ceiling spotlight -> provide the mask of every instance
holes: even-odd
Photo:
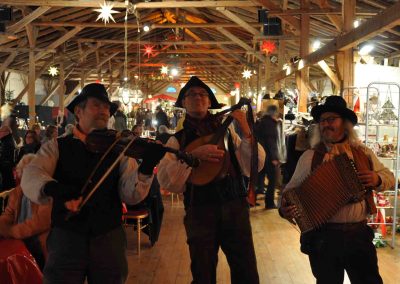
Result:
[[[143,27],[143,31],[146,32],[147,32],[151,29],[150,28],[146,23]]]
[[[360,21],[359,20],[355,20],[353,23],[354,28],[356,28],[360,25]]]
[[[177,76],[178,74],[178,69],[174,68],[172,68],[170,73],[172,77],[173,76]]]
[[[319,40],[315,40],[312,44],[312,50],[314,51],[318,50],[321,46],[321,41]]]
[[[124,81],[128,81],[128,77],[124,77]]]
[[[370,44],[365,44],[359,47],[359,55],[363,56],[367,55],[374,49],[374,45]]]

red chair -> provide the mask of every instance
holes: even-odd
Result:
[[[24,241],[19,240],[9,239],[0,240],[0,283],[5,284],[38,284],[42,283],[43,275],[35,260],[30,253],[23,242]]]

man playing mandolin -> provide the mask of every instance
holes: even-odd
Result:
[[[71,134],[49,142],[42,146],[34,160],[25,168],[22,180],[22,189],[26,196],[36,203],[48,203],[50,196],[53,200],[51,230],[47,241],[48,259],[44,269],[44,283],[69,283],[73,284],[84,283],[86,278],[89,283],[124,283],[129,272],[125,253],[126,247],[126,237],[122,224],[122,202],[136,204],[145,198],[151,185],[153,169],[165,153],[161,145],[155,144],[149,149],[145,150],[143,161],[140,167],[133,158],[123,157],[115,168],[110,167],[120,154],[112,152],[102,159],[103,154],[89,151],[86,144],[86,136],[93,131],[106,129],[109,118],[116,111],[117,106],[109,100],[105,87],[100,84],[89,84],[84,87],[81,92],[67,107],[70,112],[74,114],[78,123]],[[112,170],[84,206],[80,208],[82,198],[82,189],[90,178],[89,188],[93,188],[108,170]],[[79,209],[80,213],[70,218],[66,217]]]
[[[252,134],[246,120],[245,113],[239,110],[233,112],[231,116],[237,121],[243,135],[242,141],[230,126],[221,136],[215,144],[211,144],[209,138],[215,138],[215,134],[221,132],[221,117],[209,113],[208,109],[219,109],[220,105],[209,87],[197,77],[193,76],[181,90],[175,106],[186,108],[186,116],[182,129],[169,139],[166,146],[177,149],[186,150],[195,158],[199,159],[200,164],[197,168],[180,161],[173,155],[168,153],[161,161],[158,170],[158,179],[161,186],[172,192],[179,193],[183,192],[186,214],[184,221],[191,258],[191,269],[194,283],[216,283],[216,269],[218,258],[218,251],[221,247],[227,258],[231,271],[231,283],[259,283],[255,254],[253,244],[248,205],[246,198],[246,191],[241,174],[248,175],[250,170],[251,151],[250,142]],[[264,164],[265,152],[259,144],[258,169]],[[210,181],[206,179],[212,177]]]

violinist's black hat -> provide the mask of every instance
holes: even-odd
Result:
[[[117,104],[110,101],[105,86],[102,84],[96,83],[92,83],[87,85],[82,89],[82,90],[73,100],[67,107],[68,110],[72,113],[74,113],[74,110],[75,106],[91,97],[98,99],[110,105],[110,116],[114,114],[118,108]]]
[[[347,105],[345,100],[340,96],[339,96],[331,95],[333,96],[328,96],[323,104],[318,105],[312,108],[311,113],[311,114],[316,122],[319,122],[320,118],[320,116],[324,113],[329,112],[333,112],[338,114],[344,119],[346,119],[350,121],[353,125],[357,124],[357,117],[355,113],[351,110],[347,108]]]
[[[195,87],[200,87],[206,90],[209,96],[209,97],[211,104],[210,109],[220,109],[222,104],[218,103],[218,102],[214,94],[210,88],[209,86],[208,86],[201,80],[197,77],[193,75],[190,79],[181,90],[180,89],[179,95],[175,104],[175,107],[183,108],[182,103],[183,97],[184,99],[185,94],[190,88]]]

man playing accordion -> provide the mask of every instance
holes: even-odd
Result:
[[[300,239],[302,252],[308,254],[313,274],[319,283],[343,283],[345,269],[352,283],[383,283],[378,268],[376,250],[372,242],[374,234],[373,230],[368,226],[366,221],[367,215],[373,213],[376,209],[373,202],[371,190],[383,191],[394,187],[394,176],[377,158],[373,152],[359,141],[353,127],[358,122],[355,113],[346,107],[346,103],[341,96],[331,96],[326,99],[324,104],[316,106],[312,109],[311,114],[318,125],[312,135],[311,143],[312,149],[305,152],[301,157],[292,178],[285,188],[285,192],[298,188],[302,185],[306,177],[315,175],[314,171],[323,163],[334,159],[340,155],[345,154],[354,162],[357,172],[358,180],[366,190],[365,193],[341,206],[323,225],[307,232],[303,232]],[[280,215],[289,220],[301,218],[299,211],[299,207],[289,202],[284,194],[279,211]],[[325,172],[325,176],[320,177],[326,184],[327,191],[331,190],[335,191],[335,180],[341,178]],[[323,211],[325,206],[317,203],[318,211]],[[325,194],[329,201],[329,191]]]

